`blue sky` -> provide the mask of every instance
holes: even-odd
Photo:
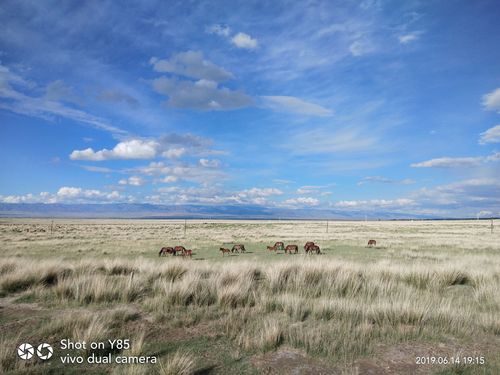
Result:
[[[125,202],[179,204],[253,204],[268,207],[332,209],[361,212],[387,211],[442,216],[500,216],[500,6],[497,1],[290,1],[194,2],[152,1],[130,2],[125,6],[112,1],[37,2],[3,1],[0,11],[0,202],[95,203]]]

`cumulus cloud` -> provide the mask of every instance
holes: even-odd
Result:
[[[173,202],[211,204],[248,204],[266,206],[271,206],[275,204],[266,198],[275,195],[280,195],[284,193],[281,190],[273,188],[252,188],[234,192],[225,191],[216,185],[206,185],[199,187],[184,187],[174,186],[158,188],[157,190],[158,194],[146,197],[151,201],[158,203],[168,203]]]
[[[299,206],[316,206],[319,204],[319,200],[315,198],[309,197],[299,197],[297,198],[293,198],[285,200],[282,202],[284,205]]]
[[[207,79],[201,79],[197,81],[184,80],[180,80],[176,78],[169,78],[163,76],[152,80],[153,89],[159,93],[168,96],[167,105],[173,108],[189,109],[208,110],[232,110],[249,106],[253,104],[253,99],[241,91],[231,90],[225,87],[220,86],[216,81]]]
[[[253,38],[249,35],[245,33],[239,32],[231,38],[231,41],[236,47],[246,49],[254,49],[258,47],[258,43],[256,39]]]
[[[488,162],[492,162],[500,160],[500,153],[496,152],[488,156],[468,157],[444,157],[432,159],[423,162],[415,163],[411,164],[411,167],[422,168],[465,168],[476,167],[484,163]]]
[[[88,148],[81,150],[74,150],[70,155],[70,159],[75,160],[84,160],[99,161],[117,159],[152,159],[160,156],[171,159],[175,159],[187,154],[193,155],[204,154],[221,153],[214,150],[210,150],[211,140],[190,134],[173,134],[164,135],[155,139],[131,139],[120,142],[112,149],[104,149],[96,151],[92,148]]]
[[[480,138],[479,142],[480,144],[495,143],[500,143],[500,125],[497,125],[493,127],[480,134]]]
[[[70,155],[70,159],[75,160],[83,160],[100,161],[114,159],[150,159],[156,157],[158,153],[159,143],[152,140],[131,139],[133,140],[124,141],[119,143],[111,150],[105,149],[98,151],[94,151],[91,147],[83,150],[74,150]]]
[[[180,179],[176,176],[168,175],[161,179],[160,182],[167,183],[174,183],[178,181]]]
[[[140,186],[144,185],[145,181],[144,179],[139,176],[132,176],[130,177],[119,180],[119,184],[122,185]]]
[[[483,96],[482,101],[483,106],[488,110],[495,110],[500,112],[500,88],[498,88],[493,91]]]
[[[253,198],[258,197],[266,197],[274,195],[282,195],[283,193],[284,192],[279,189],[275,188],[258,188],[254,187],[254,188],[243,190],[237,193],[238,197],[245,198],[249,197]]]
[[[148,165],[134,168],[125,171],[129,173],[146,175],[155,177],[157,181],[163,182],[186,181],[190,181],[200,183],[212,183],[215,181],[220,181],[226,179],[226,175],[220,170],[219,165],[215,166],[215,163],[210,163],[210,167],[203,166],[199,162],[195,164],[181,163],[177,163],[172,165],[168,165],[162,162],[152,162]]]
[[[257,39],[253,38],[249,35],[243,32],[239,32],[231,36],[231,29],[229,26],[221,24],[216,24],[206,28],[206,32],[213,34],[223,37],[226,39],[238,48],[251,50],[258,48],[258,43]]]
[[[399,199],[395,199],[387,200],[383,199],[363,200],[347,200],[341,201],[334,203],[334,207],[342,208],[363,209],[391,208],[396,208],[403,207],[412,206],[417,203],[411,199],[401,198]]]
[[[445,185],[441,185],[431,188],[423,188],[414,194],[414,199],[416,199],[423,205],[427,207],[436,207],[451,212],[455,211],[473,216],[477,211],[482,209],[500,211],[500,180],[492,178],[481,178],[479,179],[472,179],[459,181]]]
[[[113,202],[126,201],[130,200],[130,197],[126,197],[122,195],[117,191],[106,192],[95,189],[85,189],[78,187],[63,186],[54,194],[47,192],[42,192],[37,195],[32,194],[18,195],[0,196],[0,202],[7,203],[109,203]]]
[[[232,79],[234,78],[233,74],[207,60],[205,60],[202,53],[197,51],[186,51],[174,55],[169,59],[162,60],[155,57],[150,58],[150,63],[155,71],[160,72],[165,72],[187,77],[202,80],[217,82],[221,82]]]
[[[211,160],[202,158],[202,159],[199,160],[199,164],[204,167],[207,168],[219,168],[221,164],[219,160],[215,159]]]
[[[265,106],[272,109],[301,114],[304,115],[320,116],[322,117],[329,116],[333,116],[333,111],[316,104],[309,102],[303,100],[295,97],[289,96],[261,96],[262,99]]]
[[[393,184],[397,184],[408,185],[413,184],[416,182],[414,180],[410,179],[402,179],[400,180],[396,179],[392,179],[381,176],[367,176],[360,180],[356,185],[361,186],[370,183],[376,183]]]

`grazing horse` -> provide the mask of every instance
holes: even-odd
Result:
[[[181,246],[176,246],[175,245],[174,250],[176,253],[181,252],[182,255],[184,255],[186,251],[185,247]]]
[[[187,250],[186,249],[183,255],[185,256],[189,256],[191,259],[192,255],[192,250],[190,249]]]
[[[246,250],[243,244],[236,244],[232,247],[231,252],[245,252]]]
[[[367,246],[369,247],[376,246],[376,240],[371,239],[368,241],[368,245]]]
[[[287,245],[285,248],[285,253],[286,253],[292,254],[292,250],[296,255],[298,252],[298,246],[296,245]]]
[[[272,251],[276,251],[276,246],[267,246],[267,250]]]
[[[315,244],[307,246],[305,250],[307,255],[308,254],[311,253],[316,252],[316,254],[320,254],[321,253],[320,248],[318,245],[313,245]]]
[[[277,250],[284,250],[285,247],[283,242],[276,242],[274,246],[276,249]]]
[[[321,251],[319,246],[317,245],[313,245],[309,247],[309,251],[310,253],[315,252],[317,253],[315,254],[321,254]]]
[[[174,249],[171,247],[162,247],[159,253],[159,256],[166,256],[168,254],[176,255]]]
[[[306,242],[305,246],[304,244],[304,249],[306,252],[307,253],[308,251],[308,249],[307,251],[308,247],[316,245],[313,243],[315,242]]]
[[[221,246],[220,251],[222,252],[222,256],[223,256],[227,253],[228,254],[230,253],[230,249],[226,248],[222,248]]]

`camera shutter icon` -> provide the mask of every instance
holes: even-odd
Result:
[[[28,343],[23,343],[18,347],[17,352],[19,357],[24,360],[28,360],[32,358],[34,354],[34,349],[32,345]]]
[[[44,344],[40,344],[37,348],[37,355],[40,359],[45,360],[47,360],[51,358],[53,354],[53,348],[47,343],[42,343]]]

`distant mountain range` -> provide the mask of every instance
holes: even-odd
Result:
[[[334,220],[351,219],[355,220],[366,219],[431,219],[436,218],[431,216],[378,211],[376,212],[344,211],[316,208],[298,209],[265,207],[254,205],[166,205],[118,203],[114,204],[54,204],[32,203],[0,203],[0,217],[10,218],[130,218],[197,219],[302,219],[329,219]]]

